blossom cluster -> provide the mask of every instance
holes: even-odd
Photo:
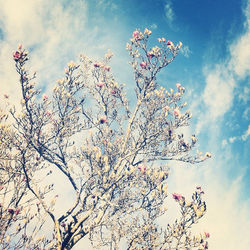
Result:
[[[161,87],[158,81],[158,73],[173,61],[181,48],[181,43],[176,45],[171,41],[163,37],[158,39],[157,45],[151,46],[147,45],[152,33],[147,27],[143,32],[135,30],[126,46],[130,56],[135,82],[135,102],[131,105],[126,96],[125,85],[118,83],[113,74],[110,62],[113,55],[109,50],[103,59],[93,60],[84,55],[80,55],[80,61],[71,61],[66,65],[64,77],[57,80],[52,92],[38,90],[34,81],[35,74],[31,75],[26,67],[28,53],[20,45],[13,56],[22,92],[21,111],[11,108],[9,113],[13,121],[13,126],[0,126],[1,152],[6,157],[4,181],[0,183],[0,195],[7,193],[13,195],[15,203],[6,204],[0,201],[6,217],[0,228],[6,228],[0,236],[0,246],[4,248],[15,248],[28,246],[34,249],[70,249],[88,234],[94,248],[108,246],[118,248],[120,241],[125,239],[128,249],[203,248],[208,248],[207,238],[211,235],[206,232],[200,236],[192,237],[189,228],[204,216],[207,204],[202,200],[203,191],[198,186],[190,202],[181,194],[175,193],[171,195],[181,208],[181,220],[163,230],[156,222],[167,212],[165,205],[168,194],[169,163],[174,160],[189,163],[197,163],[211,157],[210,153],[193,155],[192,150],[196,145],[197,139],[195,135],[188,138],[179,132],[179,128],[188,125],[192,115],[186,108],[187,104],[181,102],[186,89],[178,82],[175,89]],[[68,184],[73,203],[59,209],[57,194],[53,188],[59,184],[55,181],[61,175]],[[42,235],[41,230],[48,226],[47,220],[51,221],[49,229],[52,233],[48,236]],[[21,235],[30,232],[28,236],[22,239]],[[65,197],[63,192],[59,197]],[[17,225],[17,231],[12,229]]]

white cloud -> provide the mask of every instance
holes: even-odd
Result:
[[[173,2],[169,1],[165,4],[164,8],[165,14],[165,16],[169,24],[170,25],[171,25],[174,19],[175,14],[174,13],[172,5],[172,3]]]
[[[17,74],[14,71],[14,63],[11,57],[13,51],[19,43],[23,44],[25,48],[32,48],[31,61],[32,69],[38,71],[38,80],[46,82],[55,80],[55,74],[63,70],[62,65],[67,59],[69,53],[73,57],[82,45],[81,39],[79,37],[79,32],[83,31],[86,20],[85,16],[86,8],[82,2],[76,3],[72,3],[64,9],[59,2],[43,1],[33,1],[29,0],[20,2],[18,1],[0,1],[0,21],[4,35],[4,40],[0,42],[1,47],[0,60],[4,63],[0,70],[1,80],[1,94],[6,92],[11,94],[10,98],[17,100],[16,95],[20,92],[18,88]]]
[[[248,27],[247,32],[242,36],[234,43],[230,46],[231,58],[230,65],[238,77],[243,78],[250,74],[250,27]],[[250,19],[249,15],[248,18]]]
[[[150,24],[150,28],[154,30],[155,28],[156,30],[158,26],[156,25],[158,24],[153,23],[151,26]]]
[[[248,128],[245,132],[241,137],[243,141],[246,141],[247,139],[250,135],[250,125],[248,125]]]
[[[241,86],[237,86],[239,79],[243,80],[250,75],[250,16],[248,15],[250,6],[250,1],[245,11],[246,18],[245,25],[246,28],[244,33],[229,46],[230,53],[228,58],[225,58],[223,62],[217,64],[208,70],[208,67],[204,67],[204,72],[205,76],[206,84],[202,98],[205,104],[208,111],[202,116],[198,125],[197,126],[199,131],[203,124],[209,123],[207,122],[212,120],[211,119],[215,121],[217,118],[221,117],[231,109],[236,93],[235,88],[241,88]],[[249,94],[249,87],[244,87],[242,92],[239,94],[239,98],[245,102],[247,102]]]
[[[244,90],[240,93],[239,94],[239,99],[242,100],[245,105],[248,101],[249,101],[250,97],[249,98],[250,94],[250,88],[246,86],[242,89]]]
[[[180,52],[184,55],[184,57],[188,58],[189,56],[192,52],[189,48],[189,46],[185,45],[181,48]]]
[[[230,137],[229,140],[230,143],[233,143],[237,138],[235,135],[234,137]]]
[[[227,68],[223,65],[217,65],[215,69],[208,73],[206,77],[206,86],[203,94],[204,102],[208,108],[208,115],[209,119],[213,118],[214,119],[225,114],[230,108],[232,104],[233,100],[233,92],[235,85],[235,81],[231,73],[227,71]]]
[[[249,119],[250,107],[248,107],[244,110],[243,114],[243,118],[246,120],[248,120]]]
[[[224,147],[228,144],[226,139],[223,139],[222,142],[222,147]]]
[[[0,18],[1,28],[4,34],[4,39],[0,41],[1,48],[0,53],[1,66],[0,71],[1,82],[0,97],[5,93],[10,94],[10,100],[18,104],[20,99],[20,89],[17,75],[15,71],[14,61],[12,59],[12,53],[20,42],[24,47],[30,49],[30,62],[27,68],[31,67],[30,72],[37,71],[37,77],[36,81],[43,90],[50,89],[55,83],[55,81],[63,75],[65,65],[71,60],[77,60],[80,53],[85,53],[93,58],[101,58],[109,47],[114,48],[120,38],[119,33],[110,37],[108,31],[113,28],[109,26],[101,30],[96,24],[88,24],[87,2],[83,1],[76,1],[66,5],[61,2],[57,2],[46,0],[40,0],[36,1],[28,0],[21,3],[17,0],[9,1],[0,0]],[[92,13],[92,18],[95,17],[96,23],[104,18],[96,13]],[[127,53],[124,48],[124,53]]]

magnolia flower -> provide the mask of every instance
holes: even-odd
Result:
[[[141,171],[141,173],[145,173],[146,169],[146,166],[141,164],[140,165],[139,164],[137,168]]]
[[[168,45],[166,46],[172,46],[174,44],[172,42],[168,40],[166,44]]]
[[[145,28],[144,33],[146,35],[151,35],[152,33],[152,31],[147,29],[148,28]]]
[[[181,84],[180,83],[176,83],[176,87],[179,89],[181,86]]]
[[[18,61],[20,59],[21,55],[21,53],[17,51],[14,53],[13,52],[13,57],[15,61]]]
[[[193,136],[192,134],[191,139],[193,144],[195,144],[197,141],[197,139],[194,134]]]
[[[142,69],[146,69],[147,65],[147,63],[143,62],[141,62],[140,65]]]
[[[154,57],[155,55],[151,50],[150,52],[149,50],[148,55],[150,59]]]
[[[127,43],[126,44],[126,48],[127,50],[131,50],[132,48],[131,44]]]
[[[136,38],[139,36],[139,30],[138,32],[137,30],[133,32],[133,37]]]
[[[71,68],[75,67],[75,63],[72,61],[71,61],[68,63],[68,67]]]
[[[94,67],[96,67],[96,68],[101,66],[101,64],[97,62],[98,63],[94,63]]]
[[[104,82],[100,82],[96,84],[96,86],[101,88],[106,84]]]
[[[174,114],[175,116],[179,116],[180,114],[180,112],[178,108],[174,109]]]
[[[204,232],[205,237],[208,238],[210,237],[210,233],[206,232]]]
[[[100,123],[103,124],[107,122],[107,120],[106,116],[104,116],[100,118]]]
[[[208,249],[208,242],[206,242],[201,246],[205,249]]]
[[[109,72],[111,68],[110,66],[105,66],[104,69]]]
[[[157,38],[158,42],[165,42],[167,40],[164,38],[158,38],[158,40]]]
[[[161,49],[157,46],[156,46],[152,48],[152,53],[156,56],[160,54]]]
[[[10,240],[10,236],[8,234],[6,237],[6,243],[8,244]]]
[[[167,112],[168,110],[169,112],[170,108],[169,106],[165,106],[164,108]]]
[[[106,58],[109,59],[113,56],[113,54],[110,50],[110,48],[107,53],[105,55]]]
[[[176,201],[180,201],[180,200],[185,198],[180,194],[174,193],[172,195],[174,200],[175,199]]]
[[[48,96],[45,94],[44,93],[42,97],[43,101],[44,101],[48,100]]]
[[[137,30],[133,32],[133,38],[136,40],[140,41],[142,38],[142,34]]]
[[[16,216],[17,215],[19,214],[21,210],[18,208],[17,208],[15,212]]]
[[[12,215],[14,214],[14,209],[10,208],[7,210],[8,212],[9,213]]]
[[[51,116],[52,112],[49,110],[47,110],[45,114],[48,116]]]
[[[199,217],[203,216],[202,215],[202,211],[199,210],[199,208],[196,212],[196,216]]]
[[[206,152],[205,156],[208,158],[211,158],[212,157],[211,153],[207,152]]]

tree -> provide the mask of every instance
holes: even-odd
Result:
[[[119,249],[122,240],[127,249],[207,249],[209,233],[204,233],[197,236],[192,235],[190,229],[205,214],[206,205],[202,198],[203,191],[198,186],[190,201],[180,194],[171,194],[180,207],[181,217],[165,229],[160,227],[159,219],[166,212],[164,201],[167,196],[168,161],[180,161],[194,164],[211,157],[210,152],[204,155],[191,153],[197,140],[194,134],[188,141],[177,129],[188,125],[192,114],[184,109],[187,104],[180,102],[185,90],[181,83],[176,83],[176,92],[172,89],[168,91],[159,85],[156,78],[159,72],[174,60],[183,44],[175,45],[164,38],[158,39],[159,45],[148,49],[148,41],[151,34],[151,30],[145,29],[144,33],[136,30],[126,47],[131,57],[131,65],[134,73],[136,102],[130,104],[126,97],[125,86],[117,83],[112,74],[109,64],[112,54],[109,50],[102,61],[94,61],[81,54],[79,63],[70,62],[65,70],[65,77],[58,80],[51,95],[43,93],[35,87],[35,74],[31,75],[26,67],[28,52],[20,45],[13,55],[22,91],[21,111],[8,103],[8,96],[5,96],[7,106],[1,110],[0,145],[1,160],[0,210],[1,222],[0,244],[2,249],[70,249],[88,235],[94,247],[108,247],[112,249]],[[60,209],[56,202],[58,195],[53,191],[58,182],[52,178],[58,178],[67,184],[70,190],[65,195],[65,201],[70,196],[70,205]]]

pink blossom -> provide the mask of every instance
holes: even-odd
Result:
[[[142,69],[146,69],[147,65],[147,63],[143,62],[141,62],[140,65]]]
[[[168,45],[166,46],[170,46],[174,44],[172,42],[168,40],[166,44]]]
[[[113,89],[111,92],[112,95],[115,95],[117,93],[116,89]]]
[[[24,74],[22,77],[23,81],[26,81],[27,79],[27,78]]]
[[[205,237],[208,238],[210,237],[210,233],[206,232],[204,232]]]
[[[197,186],[196,188],[197,190],[201,190],[201,186]]]
[[[21,50],[22,48],[22,44],[19,44],[18,46],[18,50]]]
[[[13,57],[15,61],[18,61],[20,59],[21,55],[21,53],[17,51],[14,53],[13,52]]]
[[[0,190],[1,190],[5,187],[3,185],[0,185]]]
[[[105,66],[104,69],[109,72],[111,68],[110,66]]]
[[[146,169],[146,166],[141,164],[140,165],[139,164],[137,168],[141,171],[141,173],[145,173]]]
[[[139,30],[138,32],[137,30],[133,32],[133,37],[136,38],[139,36]]]
[[[14,209],[10,208],[7,210],[8,212],[9,213],[12,215],[14,214]]]
[[[134,38],[139,41],[141,40],[140,34],[141,33],[137,30],[133,32],[133,38]]]
[[[100,118],[100,123],[103,124],[107,122],[107,120],[106,116],[104,116]]]
[[[21,210],[18,208],[17,208],[15,212],[16,216],[17,215],[19,214]]]
[[[105,84],[106,83],[100,82],[96,84],[96,86],[102,88]]]
[[[156,55],[151,51],[149,51],[148,54],[149,58],[151,59]]]
[[[97,62],[98,63],[94,63],[94,67],[96,67],[96,68],[101,66],[101,64]]]
[[[45,114],[48,116],[51,116],[52,112],[49,110],[47,110]]]
[[[184,198],[181,194],[173,193],[172,195],[174,200],[175,199],[176,201],[180,201],[179,200]]]
[[[164,108],[167,112],[168,110],[169,112],[170,108],[169,106],[165,106]]]
[[[42,97],[43,101],[44,101],[48,100],[48,96],[45,94],[44,93]]]
[[[179,109],[175,108],[177,109],[174,109],[174,114],[175,116],[179,116],[180,114],[180,113]]]
[[[10,97],[6,94],[4,94],[4,98],[8,99]]]
[[[180,83],[176,83],[176,87],[179,89],[181,86],[181,84]]]
[[[201,246],[205,249],[208,249],[208,242],[206,242]]]

